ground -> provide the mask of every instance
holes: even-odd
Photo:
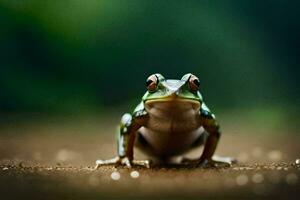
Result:
[[[94,170],[94,163],[97,158],[110,158],[116,155],[116,145],[114,135],[116,120],[107,119],[102,121],[86,119],[74,122],[69,122],[57,120],[47,120],[42,122],[22,121],[9,120],[1,125],[0,146],[0,183],[1,199],[129,199],[187,199],[282,199],[300,196],[300,167],[295,160],[300,158],[299,135],[286,133],[282,134],[282,129],[247,127],[243,124],[234,125],[226,120],[222,127],[223,133],[217,152],[218,155],[229,155],[237,158],[241,162],[228,168],[205,169],[194,167],[156,167],[148,169],[140,168],[127,169],[110,166]],[[197,149],[189,154],[190,157],[196,157],[202,149]],[[141,152],[136,151],[136,158],[146,158]]]

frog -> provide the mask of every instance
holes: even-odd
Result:
[[[183,156],[177,164],[206,167],[225,166],[230,166],[237,161],[231,157],[223,157],[214,155],[221,135],[220,126],[215,116],[210,110],[204,101],[200,89],[200,82],[198,77],[191,73],[187,73],[180,79],[165,79],[163,75],[157,73],[149,76],[146,81],[146,92],[143,96],[141,101],[136,107],[132,113],[125,113],[121,119],[118,131],[117,151],[118,155],[112,159],[104,160],[96,160],[96,169],[102,166],[108,165],[123,166],[130,168],[134,166],[143,166],[149,168],[152,164],[151,160],[134,160],[134,151],[135,147],[163,163],[167,163],[175,156],[180,156],[197,147],[204,146],[202,153],[195,159],[188,158]]]

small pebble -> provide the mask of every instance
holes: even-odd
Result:
[[[263,182],[264,178],[265,177],[261,174],[259,173],[257,173],[252,176],[252,181],[255,183],[259,183]]]
[[[275,168],[278,170],[282,170],[284,168],[280,167]]]
[[[249,179],[247,175],[242,175],[244,174],[240,175],[236,178],[236,181],[237,185],[242,186],[247,184]]]
[[[111,179],[115,180],[119,180],[121,177],[120,173],[118,172],[113,172],[111,175]]]
[[[297,174],[293,173],[291,173],[287,175],[286,178],[286,182],[290,185],[295,185],[297,183],[298,179],[298,178]]]
[[[132,171],[130,174],[131,177],[134,178],[138,178],[139,176],[139,172],[137,171]]]
[[[4,167],[2,170],[4,171],[10,169],[8,167]]]
[[[269,166],[269,169],[274,170],[277,168],[275,166],[271,166],[270,168]]]
[[[296,159],[295,163],[297,164],[295,165],[300,165],[300,159]]]
[[[251,167],[244,167],[244,170],[253,170],[255,168]]]

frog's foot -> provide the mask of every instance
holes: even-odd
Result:
[[[134,165],[143,167],[150,168],[151,162],[150,160],[133,160],[132,163]]]
[[[205,160],[197,159],[191,159],[183,158],[181,161],[181,163],[186,165],[197,166],[205,168],[218,167],[229,167],[233,164],[237,163],[237,160],[233,158],[229,157],[213,156],[212,159],[203,159]]]
[[[226,157],[215,155],[212,157],[212,160],[216,162],[221,164],[222,163],[226,163],[230,165],[235,164],[239,163],[238,162],[237,159],[236,159],[232,157]]]
[[[106,166],[110,165],[117,166],[124,166],[130,168],[133,166],[139,166],[143,167],[150,168],[150,160],[129,160],[129,158],[127,157],[116,157],[111,159],[105,160],[96,160],[96,164],[95,169],[97,169],[102,166]]]
[[[96,164],[95,169],[97,169],[102,166],[115,165],[120,165],[122,162],[120,157],[116,157],[111,159],[105,160],[99,160],[101,159],[96,160]],[[129,161],[128,159],[128,163],[127,161],[126,163],[124,159],[123,164],[131,166],[130,165]]]

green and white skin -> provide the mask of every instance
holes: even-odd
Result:
[[[146,84],[148,90],[143,97],[142,100],[135,109],[132,114],[125,113],[121,119],[118,137],[118,156],[112,159],[106,160],[96,160],[96,168],[105,165],[123,165],[129,167],[136,165],[150,167],[150,160],[134,160],[134,145],[158,160],[164,163],[168,162],[173,156],[179,156],[192,149],[204,144],[204,149],[201,155],[196,159],[190,159],[182,158],[180,162],[183,164],[191,164],[204,167],[220,165],[230,166],[235,159],[227,157],[214,156],[215,151],[221,134],[219,126],[214,115],[205,104],[199,90],[199,79],[194,75],[189,73],[185,75],[179,80],[167,80],[160,74],[154,74],[148,77]]]

